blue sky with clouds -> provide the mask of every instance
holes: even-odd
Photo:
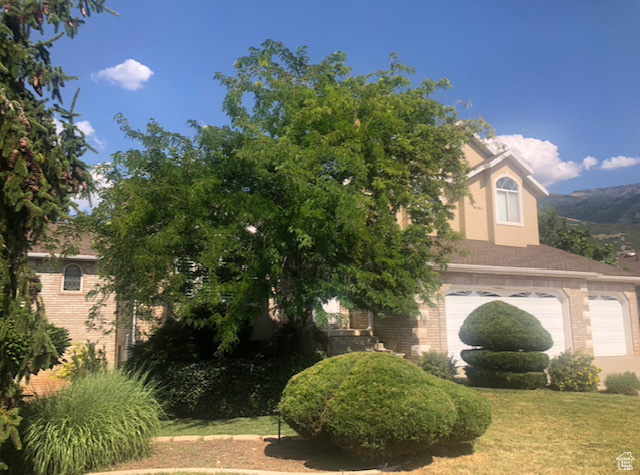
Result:
[[[70,99],[78,86],[82,89],[76,111],[83,113],[81,125],[99,152],[85,157],[90,164],[109,161],[112,153],[136,146],[125,140],[113,117],[122,112],[135,128],[143,128],[151,117],[171,131],[188,132],[186,123],[190,118],[212,126],[228,123],[221,109],[225,90],[212,78],[217,71],[233,75],[233,61],[268,38],[281,41],[292,49],[305,44],[314,62],[337,50],[345,51],[356,75],[387,67],[389,53],[398,52],[402,61],[416,68],[415,80],[449,78],[455,89],[437,94],[436,98],[447,104],[472,102],[471,109],[459,108],[463,117],[482,117],[493,126],[500,140],[522,151],[538,180],[557,193],[640,182],[640,2],[636,0],[538,0],[534,2],[503,0],[340,0],[252,0],[220,1],[110,0],[107,4],[121,16],[93,15],[74,40],[62,39],[55,47],[52,60],[79,79],[68,84],[66,95]]]

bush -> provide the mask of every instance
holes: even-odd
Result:
[[[546,351],[554,345],[550,334],[544,329],[539,321],[531,314],[514,306],[501,301],[493,301],[476,308],[465,320],[459,332],[460,339],[466,344],[473,346],[480,346],[486,349],[496,351]]]
[[[11,454],[13,460],[9,463],[14,473],[53,474],[65,474],[70,475],[84,473],[89,470],[108,467],[116,463],[143,456],[149,453],[150,442],[159,429],[160,406],[153,397],[153,389],[144,383],[140,377],[130,377],[118,371],[91,374],[76,380],[70,387],[43,399],[25,405],[21,429],[24,451]]]
[[[465,367],[469,383],[474,386],[527,389],[546,387],[546,376],[542,371],[549,362],[548,356],[538,352],[549,349],[553,344],[551,336],[534,316],[514,306],[501,301],[494,301],[476,308],[465,320],[460,330],[459,335],[462,341],[470,345],[482,346],[480,349],[464,350],[461,354],[464,361],[472,366]]]
[[[57,370],[56,375],[61,379],[72,381],[81,377],[106,370],[107,366],[107,362],[105,352],[101,349],[97,349],[95,343],[91,342],[72,345],[68,355],[63,358],[61,362],[62,366]]]
[[[425,373],[408,361],[392,355],[377,353],[350,353],[322,361],[292,378],[284,390],[280,407],[285,421],[303,436],[325,439],[337,446],[363,458],[378,461],[385,461],[426,450],[440,443],[466,441],[476,438],[486,431],[491,421],[491,408],[485,397],[470,389]]]
[[[628,371],[624,373],[614,373],[607,376],[605,380],[606,392],[612,394],[619,394],[637,396],[640,390],[640,381],[635,373]]]
[[[453,380],[457,373],[456,359],[444,353],[440,353],[434,350],[430,350],[429,352],[425,352],[420,356],[418,364],[425,372],[446,380]]]
[[[506,388],[515,389],[536,389],[545,387],[547,384],[547,375],[543,372],[522,372],[522,373],[506,371],[497,371],[468,365],[465,369],[470,385],[480,387]]]
[[[504,351],[496,352],[488,350],[474,349],[469,350],[463,350],[461,353],[462,359],[469,364],[478,367],[500,371],[507,371],[519,373],[532,372],[543,372],[549,365],[550,358],[547,354],[539,352],[518,352]]]
[[[579,392],[589,392],[596,391],[599,381],[599,376],[600,369],[593,365],[593,357],[579,353],[574,353],[566,351],[551,359],[549,368],[550,386],[553,390]]]
[[[253,417],[270,414],[277,408],[282,392],[288,381],[292,376],[320,360],[324,355],[316,354],[307,356],[295,356],[276,358],[255,357],[249,358],[230,358],[192,363],[179,362],[163,367],[153,367],[150,374],[159,384],[158,397],[168,413],[177,417],[188,417],[214,420],[241,417]]]

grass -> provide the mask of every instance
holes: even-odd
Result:
[[[84,473],[88,469],[105,467],[118,462],[141,457],[149,453],[149,445],[159,426],[160,407],[153,397],[153,389],[147,386],[140,378],[129,377],[118,371],[109,371],[88,375],[76,381],[68,388],[49,397],[37,400],[26,406],[23,412],[23,437],[24,451],[16,453],[15,463],[10,463],[16,473],[48,474],[53,473],[75,474]]]
[[[432,464],[417,473],[514,473],[608,473],[617,472],[617,457],[625,452],[630,452],[640,461],[640,397],[616,395],[553,392],[548,390],[525,391],[511,390],[482,390],[493,405],[493,422],[488,431],[476,441],[474,454],[452,458],[435,458]]]
[[[278,434],[278,416],[263,416],[254,418],[239,418],[217,421],[211,421],[196,419],[178,419],[162,421],[159,436],[188,436],[223,435],[238,435],[249,434],[266,436]],[[282,420],[281,433],[282,436],[292,436],[297,434]]]
[[[454,457],[435,457],[430,465],[413,473],[417,475],[429,473],[510,474],[516,471],[520,473],[607,473],[618,472],[616,458],[624,452],[631,452],[635,458],[636,471],[640,466],[640,397],[591,393],[568,393],[545,390],[528,391],[482,389],[493,406],[493,423],[485,434],[476,441],[474,454]],[[188,420],[164,421],[162,435],[189,435],[242,434],[272,435],[277,433],[277,416],[268,416],[251,419],[244,418],[214,422]],[[283,435],[293,435],[294,431],[283,423]]]

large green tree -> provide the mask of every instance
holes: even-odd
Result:
[[[539,222],[540,242],[544,244],[598,261],[613,265],[617,265],[618,261],[616,256],[615,249],[612,244],[605,244],[601,246],[594,242],[591,232],[577,225],[570,225],[567,219],[560,217],[555,209],[551,208],[541,208],[539,212]]]
[[[431,98],[437,89],[449,87],[449,82],[425,80],[413,87],[410,77],[413,71],[393,57],[390,69],[353,77],[342,52],[334,54],[313,65],[304,47],[293,52],[277,41],[268,41],[235,62],[236,74],[215,76],[228,91],[223,106],[231,121],[230,127],[197,127],[194,140],[166,132],[153,121],[146,132],[133,130],[123,121],[126,134],[141,141],[143,149],[116,154],[108,174],[113,186],[103,192],[103,201],[94,214],[101,248],[105,293],[116,292],[123,301],[136,302],[137,313],[161,305],[184,319],[204,314],[218,332],[222,351],[235,343],[240,330],[270,302],[298,328],[304,341],[314,311],[333,296],[349,307],[372,310],[376,315],[416,314],[416,296],[427,301],[438,287],[436,269],[446,262],[453,233],[449,223],[456,198],[465,192],[466,165],[462,147],[480,123],[459,121],[455,110]]]
[[[45,96],[50,94],[53,99],[62,102],[61,89],[70,77],[51,62],[50,51],[56,39],[64,35],[74,37],[88,14],[105,11],[104,0],[42,0],[6,0],[2,9],[0,27],[0,354],[0,444],[10,436],[18,444],[16,428],[19,418],[16,406],[19,396],[19,380],[48,365],[51,357],[57,355],[48,335],[43,306],[38,296],[39,284],[27,265],[27,251],[43,238],[48,224],[68,214],[71,196],[88,191],[91,182],[85,164],[79,159],[87,148],[83,134],[75,128],[73,106],[68,111],[57,105],[48,105]],[[56,111],[63,120],[63,132],[57,136],[53,119]],[[34,33],[40,33],[42,40],[33,39]]]

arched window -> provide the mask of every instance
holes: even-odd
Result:
[[[82,269],[79,265],[75,264],[70,264],[65,268],[63,278],[63,291],[80,291],[82,282]]]
[[[501,177],[496,183],[496,187],[497,207],[498,213],[497,217],[499,222],[506,223],[521,223],[520,191],[520,187],[513,179],[506,177]]]

